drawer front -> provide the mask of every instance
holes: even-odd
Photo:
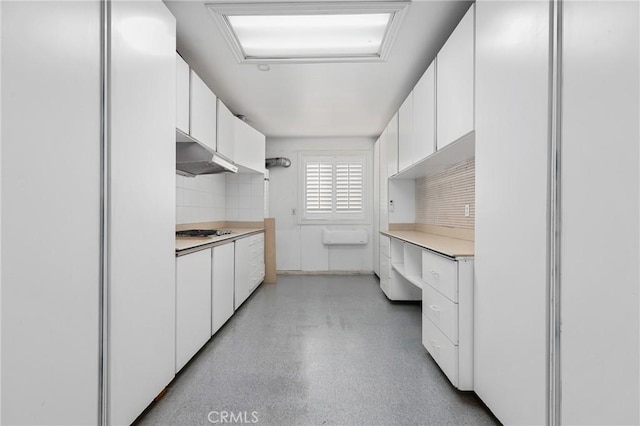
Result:
[[[449,260],[423,249],[422,254],[422,279],[455,303],[458,301],[457,271],[457,262],[454,260]]]
[[[458,343],[458,305],[447,298],[427,284],[423,286],[423,294],[422,311],[456,346]]]
[[[422,342],[426,349],[455,387],[458,387],[458,346],[455,346],[440,330],[432,321],[424,315],[422,317]]]
[[[380,254],[385,254],[388,258],[390,255],[390,238],[386,236],[380,236]]]

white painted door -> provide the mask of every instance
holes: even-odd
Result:
[[[221,154],[229,160],[234,161],[235,157],[235,148],[234,150],[235,142],[235,126],[234,121],[238,120],[219,98],[217,101],[217,152]]]
[[[217,128],[216,119],[217,115],[216,110],[216,96],[195,72],[191,69],[190,76],[191,76],[190,83],[190,135],[215,151],[217,147],[216,142],[216,134]]]
[[[110,144],[111,156],[110,185],[110,280],[109,417],[112,424],[130,424],[175,376],[175,160],[176,72],[175,18],[161,1],[145,2],[111,2],[111,125]],[[144,40],[144,48],[133,42],[123,23],[141,16],[155,24],[135,28],[136,40]],[[142,30],[145,37],[139,37]]]
[[[416,85],[413,92],[413,163],[417,162],[432,154],[435,150],[436,93],[435,92],[435,77],[436,61],[434,60]]]
[[[211,250],[207,249],[176,258],[176,359],[175,372],[179,372],[193,356],[208,340],[212,335],[211,331],[212,275],[212,257]]]
[[[177,52],[176,55],[176,128],[189,135],[189,126],[190,82],[190,71],[189,66]]]
[[[562,222],[561,271],[561,304],[562,332],[561,336],[562,424],[639,424],[639,302],[638,298],[640,245],[639,144],[640,137],[639,118],[640,47],[639,42],[639,2],[568,2],[563,4],[562,164],[561,169]]]
[[[235,263],[234,286],[234,308],[238,309],[243,302],[247,299],[250,294],[251,280],[251,253],[250,238],[242,238],[235,241]]]
[[[398,171],[401,171],[410,166],[413,162],[413,96],[413,90],[405,100],[401,106],[398,113]]]
[[[212,248],[212,280],[211,284],[212,290],[212,296],[211,335],[215,334],[220,328],[234,313],[234,244],[230,243]]]
[[[440,149],[474,130],[474,9],[475,5],[472,5],[440,51],[437,56],[437,148]],[[499,37],[505,40],[511,40],[507,34]],[[518,21],[511,20],[512,26],[516,26]]]
[[[541,2],[509,2],[481,1],[477,3],[476,65],[477,69],[476,124],[476,212],[474,320],[475,324],[474,357],[474,389],[503,424],[545,424],[546,343],[547,211],[549,52],[549,4]],[[527,109],[515,108],[526,100]],[[516,27],[513,22],[527,23]]]
[[[100,256],[99,221],[100,195],[100,1],[77,2],[0,2],[1,20],[2,59],[0,72],[2,92],[1,204],[2,334],[2,414],[0,423],[4,425],[94,424],[98,421],[99,299]]]

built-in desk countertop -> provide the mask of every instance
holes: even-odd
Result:
[[[470,257],[474,256],[474,242],[462,239],[455,238],[419,231],[401,231],[380,231],[381,234],[401,240],[444,255],[452,258],[465,257]]]

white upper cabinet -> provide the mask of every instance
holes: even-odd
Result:
[[[413,106],[414,94],[412,90],[399,109],[398,118],[398,170],[400,171],[410,166],[413,162],[414,155],[413,154]]]
[[[475,6],[472,5],[440,51],[437,57],[437,148],[440,149],[474,130],[474,14]]]
[[[237,164],[258,172],[264,173],[265,167],[265,152],[266,140],[265,136],[241,120],[236,118],[234,121],[235,129],[235,159]]]
[[[193,70],[191,70],[191,81],[190,112],[191,116],[190,127],[190,134],[191,136],[216,151],[216,96]]]
[[[390,177],[398,173],[398,113],[396,113],[391,120],[388,125],[386,130],[387,134],[387,176]]]
[[[417,162],[432,154],[435,150],[436,97],[435,76],[436,61],[434,60],[414,88],[413,95],[413,163]]]
[[[189,127],[189,95],[190,85],[189,66],[180,55],[176,53],[176,123],[176,128],[189,135],[190,128]]]
[[[235,161],[235,151],[234,147],[235,143],[235,126],[234,122],[238,120],[233,114],[219,98],[217,101],[217,152],[232,161]]]

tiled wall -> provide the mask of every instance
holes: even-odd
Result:
[[[192,178],[176,175],[176,224],[188,223],[224,221],[226,213],[226,178],[225,174],[217,174],[215,175],[203,175]]]
[[[226,221],[261,221],[264,217],[264,175],[260,174],[226,174]]]
[[[475,160],[473,159],[458,164],[444,171],[434,175],[416,180],[416,223],[470,229],[474,229],[475,217]],[[465,204],[470,204],[470,217],[465,217]]]

